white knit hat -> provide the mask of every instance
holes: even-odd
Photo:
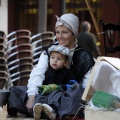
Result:
[[[68,56],[68,58],[72,57],[70,55],[70,50],[66,47],[59,45],[52,45],[48,50],[48,54],[52,54],[50,53],[54,51],[57,52],[58,52],[66,56]]]
[[[63,15],[59,18],[60,17],[56,16],[57,18],[56,26],[54,27],[58,27],[59,25],[63,25],[70,29],[76,37],[77,37],[79,26],[79,21],[78,17],[71,13],[68,13]]]

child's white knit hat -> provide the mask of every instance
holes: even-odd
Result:
[[[70,50],[66,47],[59,45],[53,45],[48,49],[48,53],[50,56],[51,52],[56,51],[54,52],[58,52],[66,56],[68,56],[69,59],[70,57]]]

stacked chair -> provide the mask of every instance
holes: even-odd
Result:
[[[16,86],[21,85],[27,85],[29,77],[30,74],[33,67],[32,49],[32,47],[30,41],[31,33],[30,31],[25,29],[20,29],[22,30],[19,30],[12,32],[6,36],[7,40],[6,46],[7,46],[6,52],[7,56],[6,54],[7,61],[8,71],[8,77],[9,81],[8,83],[8,87],[12,85]]]
[[[31,72],[33,68],[33,66],[37,65],[41,53],[46,47],[54,42],[54,33],[52,32],[45,32],[36,34],[32,36],[30,31],[25,29],[21,29],[21,30],[14,31],[10,33],[5,37],[4,34],[0,33],[3,37],[0,37],[0,58],[1,64],[0,62],[1,68],[0,67],[1,72],[0,73],[1,81],[4,81],[0,83],[0,88],[1,86],[2,88],[7,80],[6,88],[8,88],[12,86],[27,85],[29,78]],[[6,38],[4,41],[4,37]],[[3,71],[4,69],[4,73]],[[4,44],[6,45],[3,45]],[[4,77],[4,80],[3,79]]]
[[[35,66],[37,64],[42,51],[49,45],[53,43],[54,41],[54,33],[52,32],[48,32],[50,31],[47,32],[39,33],[35,35],[34,34],[31,38],[32,50],[33,64]]]
[[[7,78],[7,66],[6,53],[5,48],[6,50],[6,45],[5,47],[6,41],[5,36],[5,32],[0,30],[0,89],[3,89],[4,88],[6,83],[8,79]]]

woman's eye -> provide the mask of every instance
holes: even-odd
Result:
[[[68,33],[66,31],[62,33]]]
[[[61,33],[62,34],[67,34],[69,32],[64,31],[62,32]],[[56,32],[56,34],[61,34],[59,33],[61,32]]]
[[[59,34],[58,30],[56,33],[57,34]]]

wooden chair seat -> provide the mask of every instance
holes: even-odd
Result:
[[[9,49],[8,47],[6,51],[7,55],[10,55],[12,53],[17,52],[18,46],[19,45],[15,45],[15,46],[12,47],[12,45]]]
[[[30,75],[31,71],[32,70],[25,70],[20,72],[20,76],[29,75]]]
[[[16,44],[18,45],[26,43],[30,43],[30,37],[28,36],[19,36],[21,37],[17,37],[17,43]]]
[[[35,52],[39,52],[43,50],[43,48],[44,47],[41,46],[37,47],[32,50],[32,54],[37,53]]]
[[[20,58],[20,64],[29,63],[33,63],[33,58],[31,57],[23,57],[25,58]]]
[[[7,63],[8,67],[8,68],[12,68],[11,67],[19,64],[19,59],[17,59],[12,61],[11,61]]]
[[[36,47],[40,46],[38,47],[42,46],[42,40],[40,39],[32,43],[31,42],[32,45],[32,47],[33,51]]]
[[[11,74],[10,79],[11,77],[11,81],[12,80],[18,77],[26,75],[30,75],[31,71],[32,70],[25,70],[23,71],[19,72],[21,71]]]
[[[3,88],[7,80],[7,77],[1,77],[0,75],[0,89],[4,89]]]
[[[18,52],[14,52],[14,53],[9,54],[11,55],[7,55],[7,60],[8,62],[13,61],[17,59],[18,59]]]
[[[5,51],[0,50],[0,57],[5,57],[6,54]]]
[[[10,75],[13,75],[15,73],[24,71],[28,70],[32,70],[33,66],[33,64],[29,63],[24,63],[26,64],[22,64],[14,66],[13,66],[10,68],[9,69]]]
[[[21,64],[19,65],[19,69],[20,73],[22,71],[28,70],[32,70],[33,66],[33,64],[29,63],[23,63],[25,64]]]
[[[21,50],[23,51],[19,51],[19,58],[30,57],[32,57],[32,51],[30,50]]]
[[[42,52],[43,51],[40,51],[33,54],[33,59],[41,58],[40,57],[40,56]]]
[[[19,76],[15,78],[10,81],[9,84],[14,83],[12,82],[16,81],[20,79],[20,76]]]
[[[46,39],[42,39],[42,44],[43,48],[45,46],[47,46],[53,43],[54,42],[53,38],[44,38]]]
[[[14,65],[16,66],[12,66],[12,67],[8,69],[10,73],[11,74],[15,74],[13,73],[19,72],[19,65]]]
[[[17,51],[14,49],[17,49],[16,40],[16,38],[13,38],[6,43],[7,47],[6,51],[7,55],[10,55],[12,53],[12,49],[13,50]]]
[[[1,30],[0,31],[0,37],[4,37],[5,39],[5,32]]]
[[[8,33],[6,36],[6,38],[8,42],[12,39],[15,38],[16,32],[17,31],[15,31]]]
[[[16,78],[21,77],[26,75],[30,75],[31,71],[32,70],[25,70],[23,71],[19,72],[21,71],[11,74],[10,79],[11,77],[11,81],[15,79]]]
[[[18,51],[27,50],[31,50],[32,46],[31,48],[31,44],[27,43],[22,44],[18,45]]]
[[[32,55],[32,54],[31,50],[24,50],[20,51],[18,53],[18,51],[13,53],[8,56],[7,55],[8,62],[18,59],[26,57],[31,57]]]
[[[36,40],[40,40],[41,39],[40,36],[41,38],[41,33],[37,33],[39,34],[36,34],[32,36],[31,37],[30,43],[32,43],[36,41]]]
[[[6,64],[7,62],[6,58],[0,57],[0,64]]]
[[[54,37],[54,33],[52,32],[49,31],[41,33],[41,39],[47,38],[51,37],[52,39]]]
[[[7,51],[9,51],[12,47],[16,46],[17,43],[16,42],[17,39],[15,38],[10,39],[6,44],[7,46]]]
[[[31,43],[32,45],[32,47],[33,49],[40,46],[47,46],[53,43],[54,42],[53,38],[46,38],[42,39],[38,39],[38,40]]]
[[[31,45],[28,43],[24,44],[16,45],[8,49],[7,50],[7,54],[10,55],[10,54],[18,51],[27,50],[31,50]]]
[[[7,72],[5,71],[0,70],[0,77],[7,77]]]
[[[0,71],[6,71],[7,67],[5,64],[0,64]]]
[[[35,35],[34,34],[31,38],[31,43],[32,43],[38,40],[46,38],[50,38],[48,37],[53,38],[54,37],[54,33],[49,31],[46,32],[40,33],[39,33]]]
[[[23,36],[29,36],[30,37],[31,36],[31,32],[29,30],[23,29],[19,29],[21,30],[14,31],[10,33],[6,36],[8,43],[11,39]]]
[[[13,61],[8,62],[8,64],[7,64],[9,68],[16,65],[20,64],[29,63],[33,63],[33,58],[31,57],[25,57],[23,58],[17,59]]]
[[[26,29],[19,29],[21,30],[17,30],[16,33],[16,37],[23,36],[31,36],[31,31],[30,31]]]
[[[18,72],[20,71],[16,72],[12,74],[10,74],[10,78],[11,80],[16,78],[20,76],[20,72]]]
[[[5,43],[5,38],[1,37],[0,38],[0,43],[3,44]]]
[[[3,51],[5,50],[5,45],[2,43],[0,43],[0,50]]]
[[[15,37],[11,39],[7,42],[7,48],[9,49],[14,46],[17,45],[23,44],[26,43],[30,43],[30,37],[26,36],[21,36],[19,37],[15,38],[17,37]]]
[[[16,80],[14,82],[13,80],[13,85],[16,86],[22,86],[20,85],[25,86],[28,84],[29,76],[30,75],[25,75],[20,77]]]

